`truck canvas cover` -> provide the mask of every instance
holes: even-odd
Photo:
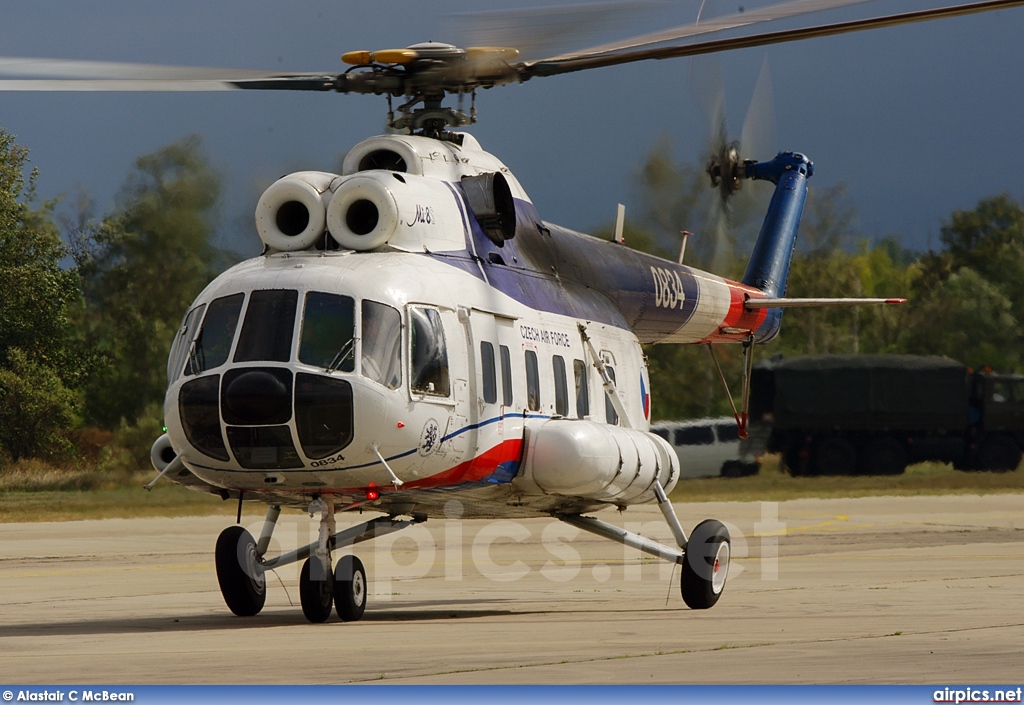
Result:
[[[840,427],[850,429],[961,429],[966,426],[968,398],[968,372],[965,366],[948,358],[901,355],[860,355],[844,356],[822,355],[770,361],[759,364],[752,381],[752,405],[763,411],[773,411],[775,428],[823,429]]]

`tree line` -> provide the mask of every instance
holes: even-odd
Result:
[[[894,235],[873,242],[858,233],[856,215],[842,186],[817,188],[812,180],[790,273],[787,295],[794,297],[906,297],[905,305],[818,309],[786,309],[778,338],[756,348],[755,360],[776,355],[897,353],[948,356],[976,369],[987,365],[1004,372],[1024,372],[1024,334],[1019,317],[1024,315],[1024,206],[1008,193],[985,198],[971,210],[954,210],[941,226],[938,250],[920,253],[906,249]],[[638,167],[635,180],[639,208],[626,231],[626,244],[674,260],[680,247],[680,223],[703,224],[687,244],[685,263],[735,279],[741,278],[772,189],[745,183],[722,216],[713,205],[704,170],[672,159],[670,144],[659,144]],[[651,375],[653,416],[658,419],[691,418],[729,413],[729,403],[705,346],[653,345],[645,348]],[[715,350],[735,394],[740,383],[742,350],[739,346],[717,346]]]
[[[196,295],[230,259],[214,245],[220,180],[205,156],[199,138],[191,137],[139,158],[124,183],[111,212],[97,218],[86,196],[58,215],[58,202],[40,200],[35,189],[39,174],[33,169],[26,178],[29,151],[0,129],[0,281],[4,282],[0,318],[0,466],[27,456],[66,462],[84,454],[109,463],[141,467],[148,457],[148,447],[160,432],[168,348],[183,314]]]
[[[28,457],[135,469],[146,466],[149,446],[160,432],[168,350],[186,309],[203,287],[232,261],[232,255],[216,246],[220,180],[195,136],[139,158],[109,212],[97,217],[86,195],[65,204],[38,198],[36,170],[28,172],[28,150],[0,129],[0,463],[0,468]],[[1017,317],[1024,307],[1024,208],[1008,194],[985,199],[970,211],[954,211],[942,228],[940,250],[914,254],[892,237],[873,243],[858,236],[855,215],[841,187],[817,190],[812,186],[788,283],[790,296],[907,296],[911,303],[898,307],[786,311],[779,339],[758,348],[758,355],[825,353],[900,353],[945,354],[972,366],[989,365],[1001,370],[1021,371],[1022,332]],[[748,186],[723,215],[711,206],[705,175],[698,167],[675,161],[662,143],[641,163],[636,176],[638,215],[629,219],[626,244],[675,260],[680,224],[704,224],[687,248],[686,263],[734,278],[740,277],[766,204]],[[729,407],[706,350],[699,346],[660,345],[647,347],[656,418],[678,418],[724,413]],[[738,383],[740,349],[731,345],[718,350],[727,375]]]

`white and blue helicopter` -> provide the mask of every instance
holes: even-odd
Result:
[[[224,529],[216,544],[216,570],[225,603],[235,615],[256,616],[266,603],[266,571],[300,561],[301,610],[311,622],[360,619],[368,601],[367,573],[357,556],[337,554],[352,545],[444,515],[445,504],[457,497],[465,518],[549,517],[681,565],[681,596],[691,609],[711,608],[723,593],[730,566],[730,536],[721,521],[705,520],[687,534],[667,497],[679,479],[679,461],[669,443],[649,431],[651,387],[641,344],[742,344],[745,358],[742,400],[735,415],[743,433],[753,346],[776,336],[785,307],[898,303],[901,299],[786,299],[786,280],[813,165],[805,155],[788,151],[762,162],[740,159],[737,145],[723,145],[709,167],[712,182],[726,198],[744,179],[771,182],[775,191],[742,280],[737,282],[547,223],[511,172],[461,128],[475,121],[475,101],[469,114],[443,104],[447,97],[539,77],[642,60],[688,56],[1018,6],[1024,1],[996,0],[802,29],[693,41],[696,35],[845,4],[854,0],[797,0],[679,30],[541,61],[518,61],[515,49],[424,43],[403,49],[345,54],[350,70],[340,74],[286,74],[72,63],[18,64],[19,78],[0,81],[0,90],[306,90],[387,95],[391,133],[363,141],[349,151],[340,174],[298,171],[268,187],[255,211],[264,253],[223,272],[195,299],[171,345],[165,406],[166,433],[153,444],[152,459],[162,478],[239,502],[257,500],[270,505],[259,538],[237,524]],[[667,546],[588,515],[591,511],[657,502],[677,545]],[[287,554],[267,555],[282,506],[319,514],[319,540]],[[336,515],[356,510],[381,515],[338,532]],[[391,98],[405,100],[394,113]]]

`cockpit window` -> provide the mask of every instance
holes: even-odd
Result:
[[[184,362],[184,356],[195,337],[196,328],[206,306],[204,303],[188,312],[174,340],[168,360],[167,371],[168,384],[173,383],[181,373]]]
[[[390,306],[370,301],[362,301],[361,334],[361,371],[364,376],[391,389],[396,389],[401,383],[401,317],[398,311]]]
[[[290,357],[297,301],[297,290],[260,290],[251,294],[244,321],[234,357],[234,362],[265,361],[287,362]]]
[[[355,302],[351,297],[310,291],[306,296],[299,350],[299,360],[304,363],[326,369],[350,372],[354,370],[355,351],[354,346],[354,334]]]
[[[244,297],[241,293],[215,299],[209,307],[200,329],[188,353],[185,374],[190,375],[198,374],[224,364],[228,357],[237,326]]]
[[[440,314],[435,309],[410,308],[411,332],[411,380],[410,385],[413,392],[441,396],[449,396],[450,390],[448,366],[445,339]]]

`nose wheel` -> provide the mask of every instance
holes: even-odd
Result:
[[[251,534],[242,527],[237,525],[226,528],[219,536],[216,544],[215,559],[218,582],[226,604],[233,613],[239,616],[254,616],[262,610],[266,599],[266,584],[264,572],[259,564],[256,543]]]
[[[366,573],[360,560],[352,555],[346,555],[341,558],[335,570],[333,599],[337,613],[341,621],[357,621],[362,617],[366,607],[367,595],[367,584]]]
[[[299,583],[300,604],[304,615],[310,622],[321,623],[328,620],[333,608],[343,622],[356,621],[362,618],[368,601],[368,583],[365,569],[361,561],[353,555],[343,555],[332,569],[331,550],[379,537],[425,521],[425,517],[415,516],[410,521],[389,516],[373,519],[335,533],[333,504],[316,500],[314,508],[322,512],[320,538],[310,544],[272,558],[266,556],[281,507],[270,506],[259,541],[254,540],[251,534],[240,526],[231,526],[223,531],[217,541],[216,554],[217,575],[223,597],[230,610],[240,616],[251,616],[260,612],[266,601],[265,572],[303,560]]]
[[[303,564],[300,575],[299,590],[301,607],[304,615],[311,623],[323,623],[330,617],[334,600],[334,572],[330,567],[330,559],[328,555],[326,563],[316,556],[310,556]]]
[[[304,615],[311,623],[321,623],[328,620],[333,607],[337,612],[338,616],[342,621],[357,621],[364,615],[367,601],[367,580],[365,570],[360,560],[352,555],[346,555],[341,558],[333,571],[324,568],[316,556],[308,557],[302,567],[299,586],[301,607]]]

